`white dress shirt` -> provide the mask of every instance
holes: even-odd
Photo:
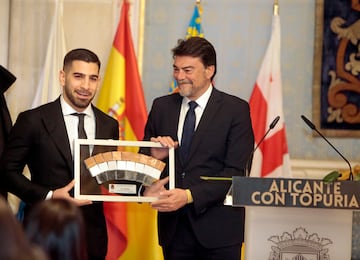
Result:
[[[202,116],[204,110],[210,97],[213,87],[211,84],[210,86],[205,93],[196,100],[193,100],[198,104],[195,110],[196,119],[195,126],[195,131],[197,127]],[[178,138],[179,144],[181,144],[181,140],[183,128],[183,126],[185,119],[186,114],[189,108],[189,107],[188,103],[192,100],[190,100],[186,97],[184,97],[182,101],[178,125]]]

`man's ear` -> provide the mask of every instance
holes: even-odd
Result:
[[[207,66],[206,69],[206,75],[208,79],[211,79],[213,77],[215,70],[215,66],[213,65],[209,65],[211,66]]]
[[[59,81],[61,86],[64,86],[65,84],[65,73],[62,69],[59,73]]]

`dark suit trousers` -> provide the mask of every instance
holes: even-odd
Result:
[[[83,213],[85,228],[85,233],[87,245],[88,259],[91,260],[96,260],[105,259],[107,251],[107,244],[108,240],[107,235],[106,223],[104,214],[100,214],[103,212],[103,204],[98,202],[93,202],[93,204],[79,207]]]
[[[206,248],[201,245],[198,241],[191,227],[187,214],[182,214],[179,218],[178,224],[176,230],[173,241],[171,242],[169,246],[163,248],[164,259],[167,260],[229,260],[239,260],[241,257],[241,247],[238,245],[226,247],[218,248]]]

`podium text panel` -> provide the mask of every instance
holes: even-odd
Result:
[[[245,242],[245,260],[264,259],[304,259],[300,257],[301,255],[305,259],[312,260],[327,259],[323,257],[327,255],[332,259],[351,259],[352,221],[352,210],[347,210],[304,208],[261,207],[246,207]],[[273,258],[269,258],[272,254]]]

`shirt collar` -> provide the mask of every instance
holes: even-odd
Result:
[[[196,100],[195,100],[198,105],[201,109],[203,109],[205,108],[207,103],[209,99],[213,88],[212,84],[210,84],[210,87]],[[183,104],[187,104],[191,100],[186,97],[184,97],[182,102]]]

